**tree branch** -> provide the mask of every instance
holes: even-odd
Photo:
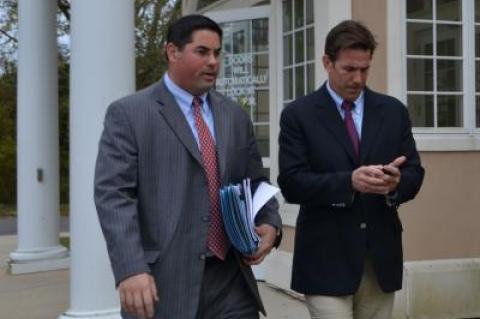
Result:
[[[61,11],[67,20],[68,21],[70,21],[70,4],[68,1],[64,0],[59,0],[57,1],[59,10]]]
[[[1,29],[0,28],[0,33],[1,33],[5,36],[10,40],[16,42],[18,42],[18,40],[14,37],[9,34],[7,34],[9,33],[5,31]]]

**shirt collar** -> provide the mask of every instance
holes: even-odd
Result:
[[[194,96],[190,93],[176,84],[176,83],[172,81],[168,74],[168,72],[166,72],[163,78],[164,82],[168,89],[179,103],[185,105],[189,105],[191,107]],[[205,93],[199,96],[203,103],[201,104],[202,109],[206,110],[207,106],[206,100],[208,92]]]
[[[336,105],[337,109],[341,110],[341,106],[343,102],[344,99],[333,90],[330,85],[328,80],[327,79],[326,86],[327,90],[330,95],[334,101]],[[362,90],[360,94],[354,102],[355,106],[353,109],[352,107],[352,112],[356,113],[357,112],[361,112],[360,107],[357,106],[363,105],[364,97],[364,90]]]

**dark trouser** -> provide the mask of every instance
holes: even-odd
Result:
[[[233,252],[230,250],[224,262],[214,257],[207,257],[203,280],[200,294],[199,307],[196,319],[258,319],[259,317],[257,305],[241,273]]]

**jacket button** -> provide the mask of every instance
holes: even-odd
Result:
[[[202,221],[207,222],[211,221],[210,220],[210,216],[207,215],[202,217]]]
[[[205,260],[206,259],[206,255],[204,254],[202,254],[198,257],[202,260]]]
[[[367,223],[363,222],[360,224],[360,228],[362,229],[366,229],[367,227]]]

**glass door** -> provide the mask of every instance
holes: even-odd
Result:
[[[270,177],[271,150],[270,127],[271,123],[270,108],[270,74],[269,51],[269,5],[245,10],[239,9],[228,11],[206,13],[213,19],[219,23],[223,31],[222,63],[221,68],[216,84],[217,91],[237,101],[250,116],[253,123],[259,149],[265,169],[265,175]]]

